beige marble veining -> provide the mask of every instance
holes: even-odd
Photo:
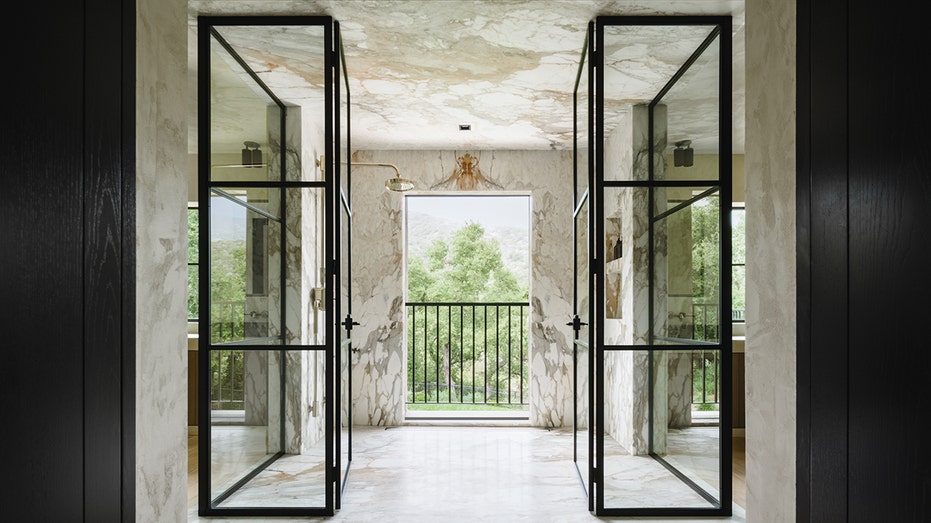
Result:
[[[389,163],[398,166],[404,177],[414,180],[419,194],[446,194],[426,189],[446,181],[453,172],[458,157],[468,153],[478,158],[484,176],[511,193],[531,195],[531,321],[529,326],[530,344],[530,423],[539,426],[567,426],[572,424],[572,329],[566,325],[572,314],[572,243],[565,240],[572,236],[572,159],[570,153],[559,151],[406,151],[356,151],[352,158],[358,162]],[[390,170],[356,168],[353,172],[352,202],[354,210],[353,303],[354,313],[361,325],[354,330],[353,383],[354,421],[359,424],[395,425],[404,421],[406,374],[404,288],[404,235],[403,194],[386,192],[383,181],[392,174]]]

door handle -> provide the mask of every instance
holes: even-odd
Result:
[[[589,325],[585,322],[582,322],[578,315],[575,315],[572,322],[570,322],[565,325],[573,327],[573,330],[578,331],[580,330],[581,326],[584,326]]]

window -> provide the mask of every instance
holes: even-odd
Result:
[[[198,309],[199,301],[198,297],[199,277],[199,231],[198,210],[196,206],[194,207],[189,207],[187,211],[188,235],[188,269],[187,300],[188,322],[196,322],[199,316]]]
[[[732,275],[732,322],[744,323],[746,273],[745,268],[745,218],[746,210],[742,203],[735,202],[732,211],[732,261],[731,265]]]

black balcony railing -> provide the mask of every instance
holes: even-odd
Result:
[[[408,302],[407,306],[408,356],[407,366],[408,378],[407,403],[524,405],[528,404],[528,315],[529,307],[527,302],[463,303],[440,303]]]
[[[221,350],[214,349],[210,354],[211,375],[210,392],[212,410],[242,410],[244,403],[244,351],[235,349]],[[211,330],[210,334],[212,343],[228,343],[242,340],[245,335],[245,301],[216,301],[211,304]]]
[[[719,406],[720,370],[719,350],[709,350],[707,351],[693,351],[692,358],[692,403],[702,410],[718,410]],[[694,303],[692,306],[694,322],[694,340],[711,342],[719,340],[720,315],[717,303]]]

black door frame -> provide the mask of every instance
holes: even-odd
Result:
[[[593,351],[595,359],[594,380],[595,395],[592,430],[594,434],[595,513],[600,516],[726,516],[732,513],[731,440],[731,340],[732,330],[728,315],[719,320],[719,341],[714,349],[721,352],[721,380],[719,452],[719,498],[713,497],[653,451],[653,404],[652,369],[654,352],[663,349],[654,344],[653,320],[654,280],[653,256],[654,188],[684,186],[718,187],[720,198],[720,239],[719,262],[722,266],[731,257],[730,200],[732,181],[731,81],[732,77],[731,16],[602,16],[595,19],[593,62],[595,73],[594,91],[595,139],[593,151],[595,163],[592,200],[593,216],[593,262],[590,277],[596,280],[592,297],[594,312],[591,318],[594,329]],[[649,162],[649,179],[642,181],[605,181],[605,101],[604,32],[605,26],[638,26],[644,25],[659,26],[683,25],[708,26],[713,30],[703,44],[650,103],[649,155],[653,158],[653,109],[695,59],[713,39],[717,37],[720,48],[719,71],[719,177],[715,180],[662,181],[654,179],[653,162]],[[604,503],[604,417],[605,411],[604,362],[607,351],[645,351],[649,353],[650,455],[709,502],[710,507],[660,507],[638,508],[606,507]],[[605,288],[604,275],[606,263],[600,239],[604,237],[604,189],[614,187],[646,188],[649,192],[649,345],[605,345],[603,318],[605,314]],[[729,271],[720,270],[720,310],[724,311],[731,304],[731,276]],[[706,345],[675,345],[676,349],[708,349]]]
[[[198,76],[199,208],[201,257],[199,269],[199,311],[210,311],[209,204],[213,187],[265,187],[280,191],[280,222],[286,223],[288,189],[317,189],[325,192],[323,224],[327,288],[339,288],[339,252],[336,246],[338,220],[340,163],[335,154],[335,129],[339,111],[335,75],[337,56],[333,46],[335,23],[330,16],[199,16],[198,21]],[[287,181],[287,155],[280,155],[280,181],[244,182],[213,180],[210,175],[210,38],[215,37],[222,43],[222,37],[212,28],[220,26],[321,26],[324,30],[324,74],[325,94],[324,153],[320,163],[325,177],[323,181]],[[338,301],[336,293],[330,292],[327,298],[324,345],[288,344],[282,335],[277,345],[257,344],[236,344],[237,349],[278,351],[281,358],[281,448],[284,449],[284,396],[286,351],[316,351],[324,353],[325,427],[325,502],[323,506],[293,507],[219,507],[219,503],[283,455],[283,450],[269,458],[215,499],[210,496],[211,475],[210,364],[210,314],[202,312],[199,319],[199,424],[199,515],[206,516],[327,516],[336,513],[340,459],[335,431],[339,418],[339,396],[336,392],[338,365],[338,319],[335,308]],[[280,136],[285,137],[285,105],[237,55],[229,46],[226,50],[240,62],[243,69],[252,79],[281,109]],[[283,333],[286,328],[285,280],[287,276],[286,257],[282,255],[280,273],[282,294],[279,306]],[[286,244],[286,227],[282,226],[280,241],[283,249]]]

